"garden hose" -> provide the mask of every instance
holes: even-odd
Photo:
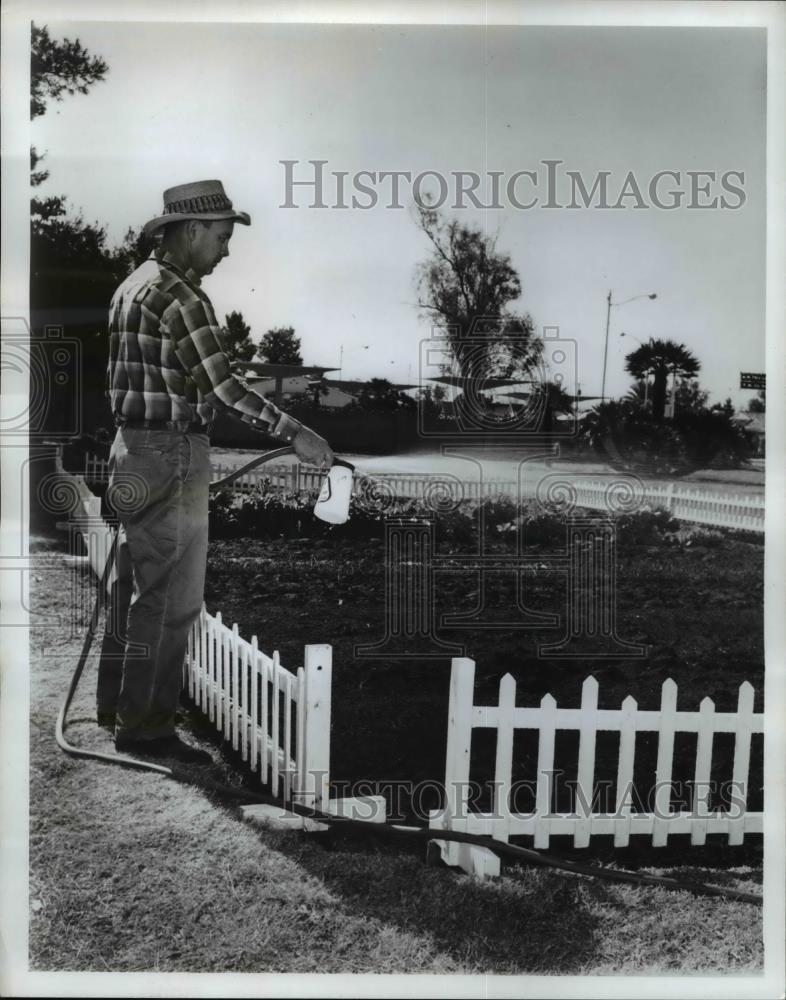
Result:
[[[176,766],[170,770],[168,777],[180,782],[243,800],[248,804],[263,804],[276,806],[287,812],[346,830],[358,830],[394,839],[408,837],[427,842],[438,840],[461,843],[484,848],[500,856],[569,872],[573,874],[599,878],[622,883],[653,886],[761,905],[762,897],[754,893],[691,881],[683,881],[666,876],[643,874],[627,870],[574,861],[494,839],[490,836],[465,833],[460,831],[436,829],[431,827],[353,819],[328,813],[294,802],[285,803],[273,796],[228,785],[206,777],[196,778],[193,773]]]
[[[210,484],[210,490],[216,490],[233,482],[246,473],[251,471],[259,466],[272,460],[286,455],[295,453],[294,447],[289,446],[286,446],[267,452],[248,463],[237,470],[233,470],[230,474]]]
[[[150,771],[179,782],[243,800],[248,804],[268,804],[338,829],[357,830],[394,839],[406,837],[427,842],[434,841],[456,842],[487,849],[499,856],[571,873],[621,883],[653,886],[758,905],[762,905],[762,897],[754,893],[696,882],[573,861],[484,836],[455,831],[386,822],[381,823],[334,815],[294,802],[283,803],[274,796],[252,792],[205,777],[198,778],[189,770],[177,766],[168,767],[122,755],[83,749],[68,743],[64,736],[68,712],[83,672],[95,635],[116,553],[117,537],[115,532],[101,577],[95,602],[79,659],[57,719],[55,736],[59,747],[70,756],[92,759],[136,769]],[[210,485],[211,491],[227,485],[263,463],[293,452],[292,447],[284,447],[264,454]]]

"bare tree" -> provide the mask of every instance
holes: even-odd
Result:
[[[508,254],[497,250],[496,240],[477,229],[453,220],[445,220],[435,208],[421,202],[415,208],[415,222],[431,244],[431,255],[417,267],[418,306],[432,323],[445,331],[461,374],[470,378],[509,377],[523,373],[540,358],[541,342],[534,335],[534,324],[530,315],[513,312],[509,305],[521,296],[521,282]]]

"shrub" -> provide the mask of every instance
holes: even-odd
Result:
[[[659,475],[684,475],[699,468],[740,466],[750,454],[750,446],[727,412],[702,409],[679,412],[674,420],[655,421],[649,410],[628,399],[601,404],[593,409],[581,426],[581,439],[616,469]]]
[[[388,520],[401,519],[434,523],[436,543],[461,548],[477,548],[479,523],[482,515],[485,527],[484,546],[491,548],[534,547],[556,548],[565,543],[566,517],[557,507],[547,510],[534,501],[518,504],[507,498],[489,498],[482,501],[465,501],[452,510],[437,512],[423,499],[391,501],[383,498],[376,501],[352,496],[349,521],[342,525],[329,525],[313,516],[316,493],[279,492],[266,486],[246,495],[233,496],[227,489],[210,497],[210,533],[212,538],[312,538],[383,539]],[[623,545],[659,544],[679,529],[679,522],[665,510],[646,508],[635,513],[620,515],[616,518],[618,542]],[[588,512],[588,516],[601,516],[596,512]]]
[[[667,510],[660,508],[644,508],[633,513],[619,515],[615,520],[617,532],[617,542],[620,546],[643,545],[655,545],[669,540],[680,528],[680,522]]]

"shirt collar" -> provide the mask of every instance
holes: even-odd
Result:
[[[159,252],[152,252],[150,259],[154,259],[165,266],[181,275],[192,284],[199,287],[201,283],[201,278],[192,268],[184,269],[176,262],[169,251]]]

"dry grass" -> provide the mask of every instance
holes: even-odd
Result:
[[[448,870],[425,867],[421,850],[411,852],[368,840],[275,833],[245,822],[200,791],[159,777],[66,758],[54,744],[54,720],[78,654],[85,620],[68,636],[74,596],[60,553],[41,542],[33,588],[34,607],[60,619],[60,626],[33,632],[31,655],[31,967],[39,970],[504,973],[579,974],[754,971],[761,967],[761,911],[751,906],[666,891],[575,879],[544,870],[514,869],[497,881],[480,882]],[[94,658],[72,710],[72,741],[109,749],[110,739],[92,724]],[[756,889],[762,880],[759,869],[728,873],[706,872],[707,880]],[[227,776],[217,754],[216,777]]]

